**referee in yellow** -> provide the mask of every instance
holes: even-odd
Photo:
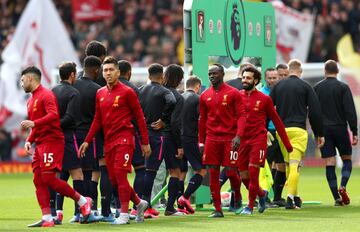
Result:
[[[308,134],[306,128],[306,120],[308,115],[313,132],[315,136],[318,147],[322,147],[324,143],[322,118],[320,104],[316,95],[312,87],[307,83],[301,79],[302,71],[301,63],[298,59],[289,60],[289,78],[282,80],[275,86],[270,95],[271,96],[277,111],[285,126],[287,134],[294,149],[291,153],[288,153],[279,138],[279,144],[282,151],[287,168],[288,178],[287,177],[288,193],[285,209],[290,209],[301,208],[302,201],[298,193],[298,185],[300,170],[300,163],[305,153],[308,140]]]

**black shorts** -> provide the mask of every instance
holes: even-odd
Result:
[[[345,155],[351,155],[352,153],[352,148],[349,133],[346,126],[333,126],[329,127],[327,126],[325,127],[324,128],[324,132],[325,142],[324,146],[320,149],[322,158],[326,158],[336,156],[336,148],[338,149],[340,156]]]
[[[198,171],[202,169],[205,169],[205,167],[202,163],[202,158],[198,144],[197,140],[192,142],[188,141],[183,143],[184,155],[191,166],[192,166],[193,170]]]
[[[63,171],[67,171],[82,167],[81,166],[80,157],[78,153],[78,145],[76,139],[75,132],[71,131],[66,131],[64,132],[65,142],[65,146],[63,160],[62,165],[62,169]]]
[[[271,168],[271,166],[272,162],[279,163],[284,163],[284,158],[281,152],[280,148],[276,135],[276,131],[274,130],[269,130],[269,131],[272,135],[274,137],[274,141],[272,141],[272,145],[267,148],[267,152],[266,157],[267,161]]]
[[[85,155],[86,156],[81,158],[81,168],[84,170],[99,170],[98,158],[99,159],[103,158],[103,137],[101,133],[98,133],[90,144],[85,154]],[[78,146],[80,146],[84,141],[88,131],[78,130],[76,132],[76,137]]]
[[[145,163],[145,158],[142,153],[141,146],[141,139],[139,135],[137,134],[135,134],[135,147],[134,154],[132,160],[132,166],[135,168],[141,166],[143,166]]]
[[[166,169],[169,169],[180,168],[181,162],[181,160],[177,159],[175,156],[177,152],[177,149],[175,144],[172,138],[162,136],[161,134],[155,133],[149,133],[149,140],[152,152],[149,158],[145,160],[145,163],[146,169],[154,170],[158,170],[160,165],[161,165],[162,160],[165,159]]]

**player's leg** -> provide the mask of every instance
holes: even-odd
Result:
[[[343,205],[343,203],[340,196],[338,192],[338,187],[336,171],[336,151],[334,142],[335,142],[330,130],[325,129],[325,142],[324,146],[320,149],[321,151],[321,155],[326,165],[326,170],[325,168],[327,182],[335,202],[335,205],[339,206]]]
[[[185,207],[188,212],[193,213],[194,213],[194,209],[192,207],[190,203],[190,197],[201,185],[202,181],[205,176],[207,172],[205,167],[202,163],[200,151],[197,142],[193,142],[195,143],[187,143],[183,144],[184,148],[184,154],[188,161],[192,167],[195,173],[191,178],[189,181],[188,185],[183,195],[179,198],[178,203],[178,205]]]
[[[184,215],[184,213],[178,212],[174,207],[175,201],[177,200],[179,191],[179,178],[181,174],[180,165],[181,167],[181,160],[176,158],[177,153],[178,149],[176,144],[171,136],[166,136],[168,137],[164,137],[164,142],[163,146],[164,152],[164,158],[166,166],[166,170],[168,168],[170,177],[168,183],[168,198],[167,205],[165,211],[165,216],[177,216]]]
[[[350,137],[346,127],[342,127],[344,128],[340,128],[337,130],[336,143],[336,147],[338,148],[343,164],[341,172],[341,176],[342,174],[339,191],[343,202],[346,205],[350,204],[350,199],[346,190],[346,186],[350,178],[352,170],[352,148],[350,140]]]
[[[204,151],[202,159],[203,160],[203,164],[207,166],[208,168],[210,179],[210,188],[211,194],[213,201],[213,203],[215,210],[209,217],[224,217],[221,206],[220,185],[219,179],[220,177],[220,166],[222,163],[223,158],[224,146],[223,142],[219,142],[214,140],[207,139],[205,142]]]
[[[149,217],[149,218],[158,216],[159,212],[153,209],[151,205],[151,194],[154,183],[155,178],[160,165],[163,159],[163,137],[158,134],[153,134],[149,133],[149,142],[152,149],[152,153],[151,153],[150,157],[145,160],[145,169],[146,167],[144,178],[144,185],[142,199],[143,199],[148,202],[148,208],[145,213],[145,217]]]
[[[62,194],[57,193],[56,198],[56,202],[57,220],[60,222],[58,223],[62,223],[63,215],[63,208],[64,196],[60,195]],[[70,176],[70,173],[67,171],[61,171],[60,174],[60,179],[61,179],[67,182]],[[74,210],[79,207],[77,205],[75,202],[75,206]]]
[[[135,177],[133,183],[133,187],[138,196],[142,196],[143,194],[144,181],[145,171],[145,159],[142,153],[141,148],[141,143],[139,135],[136,132],[135,139],[135,146],[134,155],[132,159],[132,165],[135,172]],[[137,214],[136,207],[135,203],[131,212],[131,215],[136,216]]]

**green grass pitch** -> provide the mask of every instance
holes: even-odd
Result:
[[[65,200],[64,224],[53,228],[27,228],[26,225],[37,221],[41,216],[40,210],[36,201],[31,174],[0,174],[0,231],[62,231],[66,232],[75,231],[140,231],[144,232],[149,231],[155,232],[162,231],[170,232],[181,231],[205,231],[209,232],[214,231],[218,232],[237,231],[285,231],[289,232],[296,231],[360,231],[360,168],[354,168],[350,181],[347,188],[351,199],[351,205],[343,207],[335,207],[325,178],[325,170],[320,168],[305,168],[301,171],[299,192],[304,201],[322,201],[321,205],[314,205],[308,204],[303,206],[302,210],[267,209],[263,215],[256,212],[251,216],[237,216],[231,213],[225,212],[225,218],[215,219],[211,219],[207,218],[210,212],[198,212],[193,215],[181,217],[166,217],[161,215],[158,219],[150,219],[141,224],[137,224],[133,222],[129,225],[121,226],[115,226],[102,223],[84,225],[67,223],[72,214],[73,204],[72,200]],[[246,202],[247,191],[242,189],[243,195]],[[339,182],[340,170],[337,170]],[[224,186],[223,191],[228,188]]]

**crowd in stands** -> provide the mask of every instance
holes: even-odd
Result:
[[[332,59],[337,60],[336,49],[337,42],[344,34],[349,33],[352,37],[354,47],[355,51],[360,52],[360,0],[325,0],[327,1],[319,0],[282,0],[288,6],[302,12],[307,12],[316,15],[316,19],[312,41],[307,62],[323,62],[328,59]]]

